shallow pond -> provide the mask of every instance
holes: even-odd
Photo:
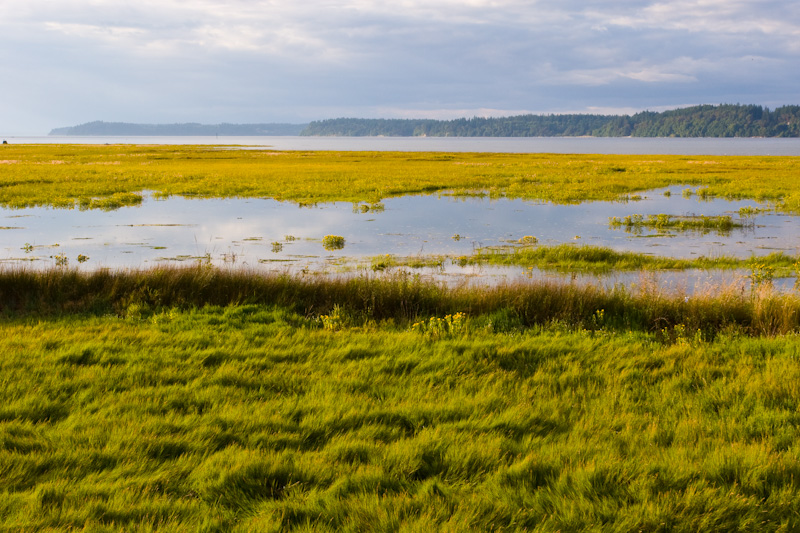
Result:
[[[59,263],[86,268],[144,267],[156,264],[198,261],[280,271],[333,271],[357,268],[375,256],[387,254],[398,256],[469,255],[479,248],[514,245],[524,236],[533,236],[543,245],[569,243],[605,246],[618,250],[677,257],[765,255],[779,250],[794,255],[800,250],[799,217],[773,213],[761,213],[741,218],[739,209],[769,207],[753,201],[702,200],[695,195],[686,195],[686,186],[647,192],[626,201],[560,205],[502,198],[435,196],[410,196],[385,199],[380,205],[333,203],[305,207],[267,199],[194,199],[174,197],[163,200],[148,198],[141,205],[108,212],[37,208],[0,211],[0,261],[7,264],[46,267]],[[612,227],[608,218],[662,213],[677,216],[728,216],[743,226],[727,232],[677,231]],[[441,272],[470,274],[477,272],[476,277],[520,275],[524,269],[463,268],[450,265]],[[325,249],[322,238],[327,235],[344,236],[343,249]]]

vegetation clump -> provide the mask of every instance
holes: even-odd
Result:
[[[702,256],[689,259],[650,255],[641,253],[620,251],[607,247],[566,243],[556,245],[532,247],[507,246],[478,249],[475,254],[452,257],[451,262],[459,266],[482,265],[516,266],[563,272],[582,272],[603,273],[613,271],[646,271],[667,270],[708,269],[730,270],[734,269],[747,270],[758,269],[760,264],[769,267],[776,277],[798,276],[799,257],[778,252],[762,256],[755,256],[748,258],[739,258],[724,256],[707,257]]]
[[[391,268],[399,267],[420,268],[443,268],[447,259],[447,256],[431,255],[418,255],[402,257],[390,254],[386,254],[371,258],[369,267],[374,271],[381,272]]]
[[[730,233],[733,229],[746,227],[743,222],[733,220],[731,216],[724,215],[718,216],[677,216],[665,214],[648,215],[634,214],[623,217],[609,217],[609,226],[613,228],[621,227],[630,232],[634,232],[643,228],[654,229],[662,231],[666,230],[681,231],[695,231],[707,233],[712,231],[723,234]]]
[[[412,323],[411,330],[421,334],[427,338],[434,340],[445,338],[450,338],[462,335],[466,327],[466,314],[460,313],[448,314],[444,318],[434,317],[430,317],[427,321],[423,320]]]
[[[336,235],[325,235],[322,240],[322,244],[325,249],[330,251],[342,249],[345,245],[345,241],[344,237]]]

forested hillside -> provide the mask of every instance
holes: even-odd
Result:
[[[446,121],[425,119],[354,119],[342,118],[311,122],[300,135],[319,136],[459,136],[508,137],[587,136],[614,137],[618,136],[665,137],[800,137],[800,106],[783,106],[773,110],[757,105],[703,105],[662,112],[643,112],[632,115],[594,115],[576,114],[554,115],[524,115],[511,117],[458,119]]]

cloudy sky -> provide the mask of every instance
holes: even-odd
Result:
[[[113,0],[0,0],[0,134],[45,134],[52,128],[96,120],[150,123],[200,122],[205,123],[302,122],[333,117],[444,118],[541,113],[630,113],[645,109],[660,110],[702,103],[754,103],[772,107],[800,103],[800,2],[794,0]]]

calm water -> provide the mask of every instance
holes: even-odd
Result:
[[[331,203],[309,208],[263,199],[202,200],[179,198],[145,201],[143,205],[110,212],[44,209],[0,210],[0,263],[52,267],[60,256],[82,269],[128,267],[207,261],[220,265],[282,271],[331,271],[368,265],[370,257],[386,254],[402,256],[471,254],[478,248],[508,245],[526,235],[535,236],[541,244],[590,244],[657,255],[687,257],[728,255],[746,257],[780,251],[794,255],[800,253],[800,230],[797,217],[765,213],[749,220],[749,226],[726,235],[694,233],[657,235],[647,230],[636,236],[608,226],[608,217],[635,214],[730,215],[738,219],[738,208],[758,205],[755,201],[702,201],[681,197],[682,187],[673,187],[669,198],[660,190],[646,193],[641,201],[625,203],[598,202],[567,206],[503,199],[497,200],[427,196],[386,199],[383,212],[364,211],[349,203]],[[233,144],[248,147],[268,146],[280,150],[370,150],[483,152],[724,155],[800,155],[800,139],[506,138],[278,137],[5,137],[9,143]],[[437,273],[481,280],[525,276],[562,279],[559,275],[514,268],[459,267],[446,263]],[[698,287],[707,283],[741,282],[741,273],[685,273],[661,276],[659,283]],[[604,283],[636,283],[641,274],[620,274],[602,277],[580,276],[576,279]],[[347,242],[342,250],[325,250],[320,239],[327,234],[343,235]],[[89,257],[85,263],[77,264],[78,255]]]
[[[480,248],[515,245],[524,236],[535,236],[541,244],[585,244],[673,257],[726,256],[749,257],[780,251],[794,255],[800,252],[800,218],[770,212],[741,220],[737,211],[743,207],[764,207],[753,201],[701,201],[697,196],[683,197],[683,187],[672,187],[667,197],[664,189],[648,192],[638,201],[557,205],[520,200],[468,198],[445,196],[410,196],[386,199],[381,210],[367,210],[362,204],[332,203],[309,207],[266,199],[191,199],[176,197],[163,200],[146,199],[142,205],[109,212],[37,208],[0,211],[0,262],[46,268],[56,264],[60,256],[81,269],[131,267],[206,261],[215,264],[275,271],[326,271],[367,268],[372,257],[387,254],[400,256],[467,255]],[[609,226],[609,217],[662,213],[674,215],[728,215],[747,224],[726,234],[690,232],[660,234],[647,229],[636,235]],[[523,268],[498,269],[454,266],[448,260],[438,273],[478,278],[532,275]],[[328,233],[345,237],[345,247],[338,250],[325,250],[321,239]],[[636,282],[640,273],[604,277],[604,283]],[[673,283],[689,284],[708,274],[671,276]],[[89,257],[79,266],[78,255]],[[547,273],[532,273],[539,277],[549,277]]]
[[[781,155],[800,156],[800,139],[754,138],[603,138],[581,137],[510,138],[372,137],[301,137],[297,136],[241,137],[181,137],[177,136],[161,137],[94,137],[58,136],[26,137],[4,136],[12,144],[47,143],[85,144],[227,144],[251,146],[267,146],[280,150],[341,150],[400,151],[488,152],[529,153],[669,154],[684,155]]]

